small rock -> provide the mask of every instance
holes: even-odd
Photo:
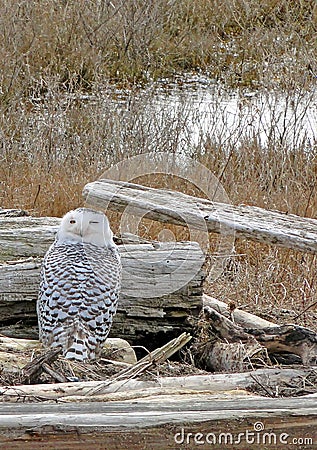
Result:
[[[107,354],[107,358],[120,362],[131,364],[136,364],[137,360],[135,352],[131,346],[126,340],[119,338],[108,338],[104,345],[104,350]]]

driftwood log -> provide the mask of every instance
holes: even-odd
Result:
[[[267,395],[266,391],[270,391],[270,397],[278,396],[277,386],[281,390],[287,387],[291,388],[292,382],[298,386],[298,380],[302,379],[301,387],[304,387],[306,379],[313,376],[316,382],[316,368],[302,368],[271,368],[259,369],[242,373],[231,373],[200,375],[193,375],[173,377],[162,377],[158,376],[155,380],[147,381],[131,378],[109,380],[44,384],[31,384],[0,387],[0,402],[32,402],[37,401],[60,400],[64,402],[121,400],[131,397],[138,398],[159,395],[195,394],[203,393],[208,394],[238,390],[245,390],[258,391],[259,385],[263,390],[263,394]],[[309,383],[307,382],[305,393],[309,392]]]
[[[301,326],[290,324],[280,326],[237,309],[232,311],[221,302],[204,294],[204,315],[212,329],[212,335],[206,341],[206,346],[200,353],[201,362],[211,370],[222,371],[235,370],[245,370],[254,364],[254,356],[261,360],[263,364],[271,364],[265,353],[273,354],[286,353],[299,356],[303,365],[317,365],[317,334],[311,330]]]
[[[145,345],[150,349],[192,328],[187,320],[188,316],[197,316],[201,310],[204,274],[203,268],[204,256],[197,243],[189,242],[185,243],[176,243],[132,244],[119,246],[123,267],[122,293],[120,297],[117,314],[110,335],[123,338],[134,344]],[[0,333],[10,336],[36,338],[36,329],[32,329],[37,322],[35,305],[39,286],[40,259],[30,258],[0,265]],[[33,249],[38,254],[42,254],[48,248],[41,244],[35,247],[35,243]],[[19,322],[25,323],[26,327],[21,329]],[[17,247],[21,241],[16,240]],[[44,242],[48,243],[45,237]]]
[[[42,218],[32,217],[4,217],[0,216],[0,261],[8,261],[19,258],[39,256],[43,256],[54,240],[61,219],[57,218],[52,218],[46,217]]]
[[[274,398],[279,395],[287,395],[287,390],[309,394],[313,382],[317,383],[317,373],[314,368],[272,368],[243,373],[229,374],[197,375],[181,377],[156,377],[150,382],[133,378],[149,365],[167,357],[187,341],[190,336],[182,335],[173,342],[120,373],[111,380],[49,384],[5,386],[0,388],[0,398],[3,402],[0,409],[0,441],[7,448],[14,448],[35,449],[53,441],[54,448],[59,444],[65,447],[77,443],[80,435],[80,444],[93,449],[99,443],[112,449],[112,442],[123,449],[128,435],[128,448],[133,448],[141,443],[148,448],[160,448],[164,437],[164,448],[175,448],[175,444],[179,445],[190,443],[194,432],[200,440],[208,435],[208,444],[220,444],[220,448],[234,443],[238,435],[248,430],[252,433],[257,432],[258,450],[268,443],[266,433],[270,433],[270,443],[279,442],[279,435],[283,433],[283,445],[289,436],[307,436],[306,444],[313,444],[316,435],[317,411],[315,394],[299,398]],[[250,394],[246,390],[259,391],[259,386],[264,394],[273,398],[263,398]],[[119,438],[123,433],[126,439]],[[222,433],[229,429],[230,433]]]
[[[204,293],[203,296],[203,307],[207,306],[215,310],[222,315],[228,318],[233,322],[239,325],[244,328],[257,328],[261,329],[267,327],[273,327],[278,325],[272,322],[250,313],[236,307],[231,309],[228,304],[210,296]]]
[[[213,202],[202,198],[189,196],[179,192],[161,189],[156,189],[127,182],[108,180],[101,180],[87,184],[84,189],[83,194],[88,205],[99,208],[110,209],[173,224],[191,226],[196,229],[236,236],[238,238],[245,238],[264,243],[277,245],[288,248],[313,253],[317,253],[317,220],[274,211],[270,211],[256,207],[243,205],[237,206]]]
[[[213,448],[218,449],[239,448],[261,450],[265,448],[297,448],[314,449],[317,438],[317,411],[316,398],[283,398],[275,399],[247,396],[238,392],[221,398],[216,395],[199,394],[196,390],[194,394],[166,395],[120,401],[72,404],[2,404],[0,414],[0,441],[4,448],[28,450],[66,448],[84,448],[88,450],[99,448],[137,449],[142,448],[160,449],[191,448]]]

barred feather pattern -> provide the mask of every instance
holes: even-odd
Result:
[[[77,242],[65,242],[59,243],[57,239],[47,252],[42,266],[40,288],[37,306],[39,325],[39,336],[44,345],[51,347],[61,347],[66,358],[81,361],[95,359],[99,354],[103,344],[108,336],[116,310],[120,288],[121,270],[120,258],[116,246],[108,248],[89,243]]]

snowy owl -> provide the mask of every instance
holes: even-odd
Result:
[[[67,213],[62,219],[55,241],[46,253],[42,266],[40,288],[37,304],[37,310],[39,326],[39,336],[44,345],[51,347],[61,347],[65,358],[81,361],[95,359],[107,337],[111,327],[113,317],[116,311],[120,287],[121,271],[120,257],[116,246],[113,241],[113,235],[107,218],[103,213],[87,208],[79,208]]]

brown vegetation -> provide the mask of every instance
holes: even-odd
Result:
[[[110,2],[98,0],[92,2],[67,0],[19,1],[5,0],[2,4],[0,24],[1,47],[0,51],[1,83],[4,98],[19,97],[33,91],[47,92],[52,80],[66,90],[88,89],[106,78],[121,82],[133,83],[189,70],[207,70],[212,77],[230,85],[271,85],[277,83],[284,87],[297,83],[306,84],[316,73],[316,30],[317,8],[315,0],[265,0],[260,2],[256,0],[211,0],[186,0],[182,1],[152,0],[146,2],[138,0],[114,0]]]
[[[59,215],[82,204],[81,192],[84,185],[100,176],[106,168],[128,156],[151,151],[173,152],[178,151],[181,137],[190,133],[185,107],[172,112],[162,106],[158,116],[154,97],[155,87],[140,91],[140,85],[163,76],[171,76],[184,71],[201,71],[227,87],[278,88],[291,98],[309,88],[315,80],[317,4],[314,0],[270,0],[182,1],[153,0],[149,2],[116,0],[112,2],[98,1],[16,1],[3,1],[0,23],[0,206],[26,209],[37,215]],[[234,142],[218,141],[208,135],[196,145],[186,149],[188,155],[200,161],[218,177],[233,204],[246,203],[312,217],[317,215],[316,176],[316,143],[303,140],[293,146],[284,140],[272,138],[265,148],[251,138],[238,148]],[[238,242],[235,256],[228,262],[224,275],[208,289],[220,299],[272,314],[285,314],[285,321],[299,323],[316,328],[316,295],[315,276],[317,265],[315,257],[247,242]],[[158,229],[145,226],[142,233],[155,237]],[[173,228],[179,239],[185,235],[177,228]],[[182,190],[192,193],[192,187],[183,185]],[[158,180],[153,178],[152,184],[157,186]]]

